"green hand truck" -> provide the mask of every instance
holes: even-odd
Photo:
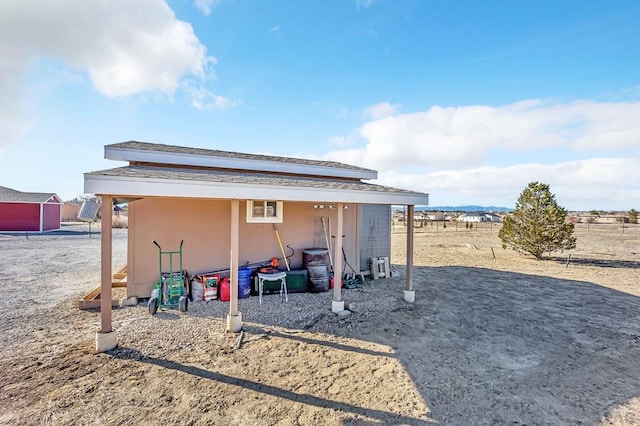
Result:
[[[155,285],[148,303],[149,314],[154,315],[158,309],[177,309],[181,312],[186,312],[188,307],[188,299],[185,291],[187,278],[186,273],[182,267],[182,251],[183,241],[181,241],[179,249],[174,251],[163,251],[160,245],[155,241],[153,241],[159,251],[159,278]],[[163,255],[168,255],[169,259],[169,272],[163,272]],[[175,255],[179,255],[179,270],[174,272],[173,265],[173,259]]]

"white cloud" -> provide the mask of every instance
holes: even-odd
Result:
[[[369,119],[376,120],[384,118],[396,114],[396,113],[400,105],[393,105],[387,102],[383,102],[367,107],[364,112],[364,116]]]
[[[327,159],[360,165],[379,170],[379,183],[431,193],[431,204],[495,204],[512,206],[519,194],[530,181],[546,182],[573,208],[630,208],[640,206],[640,137],[640,102],[613,103],[586,101],[559,103],[537,100],[529,100],[500,107],[482,105],[446,108],[435,106],[426,111],[391,116],[364,124],[358,131],[362,144],[344,149],[338,148],[327,155]],[[351,142],[359,138],[349,136]]]
[[[21,99],[19,87],[21,81],[21,77],[26,73],[27,68],[26,64],[10,62],[9,57],[0,54],[0,156],[3,152],[3,146],[8,145],[11,141],[16,140],[24,134],[29,128],[29,118],[25,111],[25,106]]]
[[[214,63],[194,33],[190,24],[177,20],[174,14],[163,0],[149,0],[132,2],[124,0],[101,1],[71,0],[56,2],[25,0],[4,11],[0,23],[0,48],[4,52],[17,55],[15,59],[23,62],[39,58],[50,58],[87,70],[96,89],[106,96],[123,96],[146,91],[158,91],[170,94],[175,90],[181,77],[189,74],[204,78],[207,65]]]
[[[206,47],[200,43],[190,24],[179,20],[163,0],[144,0],[132,2],[127,0],[66,0],[62,2],[22,0],[14,2],[5,2],[0,9],[0,112],[3,116],[16,110],[15,99],[19,99],[18,89],[26,73],[42,59],[61,63],[80,71],[86,71],[97,91],[108,97],[119,97],[146,92],[153,92],[172,95],[179,86],[180,80],[189,77],[201,80],[206,78],[216,59],[207,55]],[[21,129],[12,125],[10,129],[0,129],[0,144],[16,138]]]
[[[549,184],[560,205],[570,209],[583,210],[594,208],[626,210],[640,205],[640,173],[634,172],[640,168],[640,158],[597,158],[546,165],[534,163],[529,163],[503,167],[482,167],[465,170],[453,170],[429,172],[422,174],[407,174],[392,170],[380,172],[378,182],[390,186],[407,188],[430,193],[430,205],[452,205],[465,204],[496,205],[506,207],[514,207],[518,196],[530,181],[539,181]]]
[[[358,9],[361,8],[370,8],[375,2],[375,0],[354,0],[356,1],[356,5]]]
[[[427,111],[393,116],[367,123],[360,128],[360,133],[367,141],[364,163],[373,167],[391,167],[418,165],[436,169],[465,168],[485,164],[486,156],[496,149],[513,152],[521,152],[545,149],[564,149],[574,152],[624,150],[637,153],[640,149],[640,102],[630,103],[599,103],[587,101],[564,104],[555,104],[538,101],[527,101],[502,107],[476,106],[452,107],[444,108],[435,106]]]
[[[195,6],[204,13],[204,15],[208,16],[211,13],[212,9],[220,2],[217,0],[194,0]]]
[[[232,100],[223,96],[218,95],[202,87],[194,87],[186,89],[191,98],[191,102],[193,107],[199,110],[210,109],[214,109],[212,108],[223,110],[234,108],[242,104],[242,101],[238,100]]]
[[[333,137],[329,138],[328,143],[331,145],[340,147],[345,146],[347,142],[347,138],[345,137],[339,136],[335,136],[337,137]]]
[[[359,145],[362,141],[362,139],[358,132],[354,132],[345,136],[335,136],[328,138],[327,143],[332,146],[340,148],[337,152],[341,159],[335,161],[345,161],[344,156],[350,154],[347,154],[346,148],[349,147],[351,148]],[[356,162],[360,163],[364,150],[360,148],[356,148],[352,155],[355,157],[350,157],[352,163]]]

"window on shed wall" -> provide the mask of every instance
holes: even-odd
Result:
[[[247,223],[282,223],[283,219],[283,202],[279,201],[253,200],[247,200],[246,219]]]

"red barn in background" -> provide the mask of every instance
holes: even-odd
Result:
[[[61,209],[62,201],[55,193],[37,193],[23,192],[0,186],[0,231],[22,231],[41,232],[60,229],[61,217]]]

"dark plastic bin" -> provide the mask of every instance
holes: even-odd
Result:
[[[286,271],[287,276],[286,280],[288,293],[302,293],[308,291],[308,272],[305,268],[301,270],[296,270]],[[274,281],[264,281],[263,286],[263,294],[272,294],[280,292],[281,283],[279,279]],[[258,295],[258,286],[259,286],[257,273],[254,273],[252,277],[251,295],[256,296]]]
[[[289,293],[296,293],[307,292],[308,282],[308,272],[305,268],[300,270],[295,270],[287,271],[287,289]]]

